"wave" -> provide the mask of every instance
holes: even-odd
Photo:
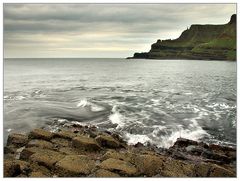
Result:
[[[91,102],[86,99],[84,99],[80,100],[77,104],[77,107],[89,108],[92,112],[99,112],[105,110],[105,107],[101,106]]]

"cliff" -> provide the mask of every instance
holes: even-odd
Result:
[[[141,53],[135,53],[133,57],[128,58],[136,58],[159,59],[189,59],[212,60],[236,60],[236,14],[232,15],[230,20],[227,24],[219,25],[193,25],[188,29],[182,32],[179,38],[172,40],[158,40],[156,43],[152,44],[150,51]]]

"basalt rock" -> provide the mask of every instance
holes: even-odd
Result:
[[[114,133],[108,132],[108,133],[94,129],[97,136],[92,138],[88,130],[92,127],[81,127],[82,131],[74,134],[74,129],[69,126],[64,130],[54,133],[40,129],[32,130],[28,137],[24,135],[11,134],[8,143],[4,149],[4,177],[132,177],[130,176],[139,177],[236,177],[236,148],[225,147],[218,145],[208,145],[204,143],[181,138],[180,137],[170,149],[162,149],[150,144],[146,145],[139,144],[135,145],[127,145],[126,142]]]

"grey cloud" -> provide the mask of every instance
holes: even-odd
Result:
[[[47,50],[49,48],[57,50],[65,46],[72,47],[88,47],[90,43],[93,47],[95,46],[107,47],[111,45],[122,47],[142,47],[142,50],[158,39],[177,38],[184,29],[192,24],[220,24],[227,23],[231,14],[236,13],[236,5],[232,4],[4,4],[4,44],[6,52],[18,52],[18,55],[11,55],[11,53],[5,53],[9,56],[19,56],[21,46],[25,48],[21,55],[26,54],[25,50],[27,47],[38,54],[36,46],[38,45]],[[87,52],[91,55],[95,53]],[[68,55],[71,56],[70,50]],[[42,50],[39,55],[43,53]],[[120,54],[115,56],[121,56]]]

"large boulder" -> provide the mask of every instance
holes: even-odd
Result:
[[[113,150],[109,150],[102,156],[102,160],[106,160],[107,159],[112,158],[120,160],[125,160],[123,161],[131,162],[133,158],[134,154],[130,152],[122,152]]]
[[[63,158],[64,158],[64,154],[62,154],[58,152],[50,150],[45,149],[45,150],[38,152],[35,153],[31,155],[29,159],[33,162],[37,162],[40,165],[42,165],[50,169],[52,169],[55,163]]]
[[[90,151],[96,151],[101,150],[101,148],[95,140],[95,139],[84,136],[79,136],[74,138],[73,137],[72,143],[73,147],[75,147],[83,150]]]
[[[54,134],[48,131],[41,129],[34,129],[34,130],[30,132],[29,137],[29,138],[34,139],[41,139],[46,140],[48,141],[52,139],[50,138],[52,138]]]
[[[120,175],[116,173],[103,169],[100,169],[96,171],[94,175],[96,177],[120,177]]]
[[[55,168],[59,175],[62,176],[72,176],[70,177],[77,176],[86,175],[90,174],[91,170],[95,167],[95,162],[88,157],[84,155],[68,155],[56,163]]]
[[[121,174],[128,176],[133,176],[137,174],[137,170],[135,166],[128,162],[116,159],[110,158],[106,160],[101,163],[100,166],[103,170],[104,169],[112,171],[117,171]]]
[[[95,139],[98,143],[100,145],[103,147],[114,148],[119,148],[120,144],[119,142],[109,135],[100,135],[95,138]]]
[[[28,141],[28,137],[26,135],[17,133],[13,133],[9,135],[7,141],[7,145],[14,145],[18,147],[22,147],[22,146],[26,145],[27,141]]]

